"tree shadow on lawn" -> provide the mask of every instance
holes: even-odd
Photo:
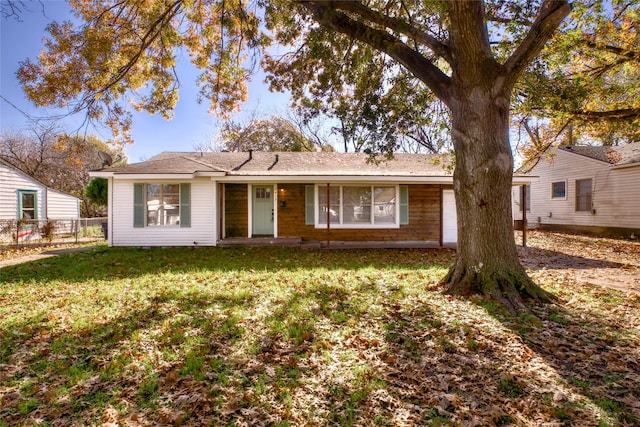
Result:
[[[624,324],[624,312],[614,315],[599,308],[546,306],[532,308],[537,317],[511,318],[489,301],[465,301],[424,290],[425,279],[417,274],[429,262],[449,262],[451,252],[425,251],[381,251],[315,252],[300,257],[294,250],[237,248],[229,250],[109,250],[95,254],[74,254],[49,271],[45,261],[26,266],[37,269],[32,278],[44,284],[57,279],[75,283],[90,279],[133,278],[170,272],[182,273],[207,271],[272,273],[310,269],[318,270],[301,283],[282,283],[270,293],[257,282],[252,290],[230,285],[207,287],[160,286],[148,299],[129,299],[114,318],[96,299],[96,317],[72,328],[52,332],[61,321],[38,313],[1,331],[0,390],[6,391],[0,401],[0,418],[17,424],[43,419],[50,422],[99,424],[105,422],[211,425],[238,421],[252,425],[427,425],[460,424],[501,425],[552,422],[579,425],[637,425],[640,390],[638,333],[632,324]],[[340,269],[373,269],[356,276],[353,283],[343,283]],[[609,296],[612,311],[625,304],[620,296],[593,288],[586,291]],[[16,267],[2,271],[5,283],[17,283],[21,270]],[[390,265],[401,266],[401,274],[384,278],[384,269]]]
[[[56,424],[93,424],[129,421],[135,424],[166,424],[217,425],[239,421],[254,425],[326,424],[330,423],[349,424],[362,417],[357,407],[371,388],[367,381],[369,369],[362,365],[349,346],[341,363],[346,365],[347,377],[353,376],[366,390],[352,390],[349,379],[327,368],[332,348],[343,345],[342,335],[333,337],[333,328],[353,328],[370,309],[361,300],[379,292],[373,279],[364,279],[348,292],[342,285],[329,283],[326,278],[283,294],[258,295],[233,289],[225,293],[162,290],[147,300],[133,302],[116,317],[91,319],[79,327],[55,332],[57,319],[35,316],[1,330],[0,390],[7,391],[0,399],[0,418],[10,425],[44,421]],[[346,332],[345,340],[361,342],[355,332]],[[273,302],[273,310],[259,314],[269,300]]]
[[[518,246],[519,257],[522,264],[525,268],[533,270],[550,269],[578,269],[609,268],[614,269],[624,267],[626,264],[604,260],[566,254],[566,253],[531,247],[522,248]]]
[[[559,421],[574,425],[576,418],[589,425],[612,426],[640,425],[640,343],[639,324],[637,315],[640,298],[636,295],[604,289],[597,286],[574,285],[573,293],[566,294],[573,299],[556,304],[530,306],[531,313],[515,318],[491,301],[479,301],[479,305],[509,330],[523,346],[519,354],[514,354],[513,364],[518,365],[522,358],[530,361],[532,367],[539,366],[552,372],[559,379],[549,391],[549,407],[556,415]],[[527,378],[517,371],[513,376],[514,383],[520,384],[523,391],[532,389]]]
[[[229,247],[225,248],[208,247],[204,248],[106,248],[62,255],[55,257],[2,268],[0,283],[15,283],[20,281],[37,280],[45,284],[50,281],[83,282],[87,280],[99,280],[130,279],[149,275],[153,276],[165,273],[191,273],[203,271],[234,272],[268,272],[289,271],[310,268],[330,270],[374,268],[384,268],[396,266],[415,270],[437,265],[448,266],[453,260],[454,252],[446,249],[366,249],[334,251],[280,247]]]
[[[68,325],[65,331],[55,331],[57,320],[37,315],[18,323],[8,323],[8,327],[0,330],[0,391],[0,420],[10,425],[44,421],[65,424],[93,424],[110,421],[108,410],[142,412],[157,408],[162,394],[184,379],[200,375],[205,358],[221,358],[225,356],[224,349],[244,334],[238,318],[228,314],[237,307],[251,308],[251,296],[239,296],[233,293],[214,296],[208,292],[159,292],[152,298],[122,310],[120,315],[108,319],[96,318],[77,328]],[[228,362],[216,363],[222,369]],[[156,422],[167,423],[155,416]]]

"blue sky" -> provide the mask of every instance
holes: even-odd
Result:
[[[53,113],[49,110],[35,107],[24,95],[15,76],[20,62],[28,58],[35,59],[41,49],[46,26],[49,22],[67,20],[72,18],[68,4],[60,0],[45,0],[41,3],[33,1],[28,2],[30,9],[20,15],[20,20],[0,18],[0,94],[19,109],[15,108],[4,100],[0,98],[0,130],[5,131],[14,130],[19,131],[27,127],[28,119],[18,109],[31,116],[38,117]],[[127,155],[132,163],[149,158],[163,151],[192,151],[194,146],[210,142],[216,135],[219,123],[218,119],[208,113],[208,104],[197,104],[197,89],[195,82],[197,72],[186,59],[178,68],[179,76],[182,86],[174,118],[168,121],[157,115],[152,117],[147,112],[135,113],[132,134],[135,144],[126,146]],[[237,118],[242,120],[243,116],[255,111],[258,115],[285,114],[288,106],[289,98],[286,94],[271,93],[263,82],[264,75],[254,75],[249,85],[249,99],[243,106],[243,111]],[[81,118],[66,118],[62,124],[63,130],[70,133],[75,131],[81,123]],[[111,136],[106,128],[92,128],[88,130],[106,140]]]

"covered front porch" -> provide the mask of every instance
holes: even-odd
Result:
[[[255,237],[253,238],[229,238],[223,239],[217,242],[217,246],[221,247],[244,246],[271,246],[298,247],[304,249],[384,249],[388,248],[405,249],[433,249],[446,248],[455,249],[457,245],[454,243],[448,243],[441,246],[438,241],[342,241],[320,240],[304,240],[298,237],[277,238],[273,237]]]

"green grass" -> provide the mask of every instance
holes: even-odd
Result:
[[[506,425],[516,418],[554,422],[619,425],[638,421],[623,399],[612,400],[609,395],[638,396],[638,383],[632,381],[633,366],[616,365],[615,376],[598,360],[615,360],[638,351],[638,332],[600,316],[618,297],[588,297],[588,304],[566,307],[563,311],[534,308],[529,315],[513,318],[493,302],[482,299],[461,300],[444,296],[434,288],[453,259],[450,251],[416,250],[302,250],[287,248],[244,248],[152,249],[102,247],[2,269],[0,280],[0,390],[3,396],[0,418],[10,425],[46,423],[99,424],[116,421],[155,424],[231,425],[269,419],[272,425],[457,425],[473,416],[487,424]],[[543,388],[569,387],[573,404],[549,403],[548,396],[529,392]],[[583,354],[582,340],[597,348],[598,361]],[[559,341],[553,351],[545,346],[551,337]],[[517,406],[523,395],[530,396],[526,407]],[[633,308],[640,306],[638,299],[626,299]],[[503,380],[495,379],[495,372],[504,373]],[[444,396],[448,407],[438,409]],[[503,407],[505,413],[496,415],[495,409]],[[533,355],[538,367],[530,369]]]

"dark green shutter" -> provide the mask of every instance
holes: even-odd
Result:
[[[314,185],[306,185],[305,188],[305,225],[315,225],[315,196]]]
[[[399,196],[400,202],[400,224],[403,225],[409,224],[409,207],[408,186],[406,185],[399,186],[400,198]]]
[[[191,227],[191,183],[181,183],[180,186],[180,227]]]
[[[145,226],[145,184],[139,183],[134,183],[134,227],[138,228]]]

